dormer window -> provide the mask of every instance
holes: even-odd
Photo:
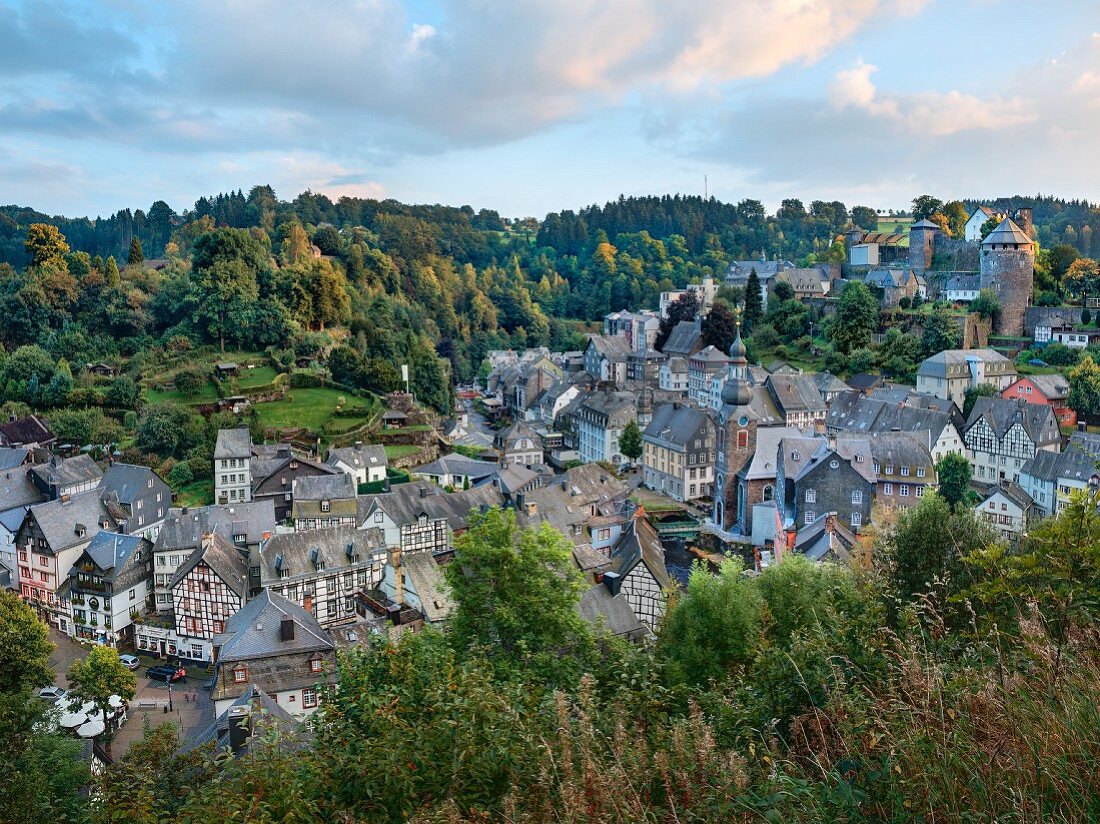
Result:
[[[247,682],[247,667],[243,664],[233,669],[233,681],[238,684]]]
[[[331,508],[330,501],[326,500],[321,500],[321,512],[329,512]]]

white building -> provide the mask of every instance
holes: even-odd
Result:
[[[931,394],[952,401],[961,409],[964,405],[966,389],[983,384],[993,385],[998,391],[1005,389],[1017,379],[1017,371],[1011,360],[991,349],[946,350],[926,358],[917,370],[917,391]]]
[[[139,536],[100,531],[84,550],[71,569],[69,577],[73,623],[71,636],[114,647],[121,641],[133,638],[135,619],[152,606],[152,547],[149,541]]]
[[[689,368],[687,359],[680,357],[671,357],[659,367],[659,388],[664,391],[675,392],[687,392],[689,387]]]
[[[384,445],[366,445],[357,441],[353,447],[335,448],[329,449],[326,458],[326,465],[338,469],[354,478],[357,485],[382,481],[386,479],[387,459]]]
[[[578,413],[578,436],[581,460],[585,462],[607,461],[618,464],[626,460],[620,451],[619,442],[623,430],[630,421],[637,420],[636,401],[633,393],[603,391],[590,393],[581,404]]]
[[[250,502],[252,494],[252,476],[251,472],[252,442],[249,430],[244,426],[231,429],[223,429],[218,432],[214,454],[214,471],[215,501],[220,504]]]
[[[1014,542],[1019,540],[1026,530],[1035,505],[1029,495],[1015,483],[993,487],[984,500],[975,507],[974,511],[992,524],[1008,540]]]
[[[998,484],[1007,481],[1019,484],[1024,465],[1040,450],[1060,452],[1061,436],[1056,416],[1049,406],[995,397],[978,397],[962,434],[964,443],[972,458],[974,480],[986,484]]]

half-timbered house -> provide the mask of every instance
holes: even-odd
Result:
[[[1052,407],[997,397],[979,397],[974,405],[963,432],[963,440],[972,457],[974,480],[985,484],[997,484],[1007,480],[1019,484],[1022,467],[1040,450],[1060,452],[1061,438],[1057,417]]]
[[[261,546],[258,554],[263,588],[277,591],[315,616],[323,627],[356,617],[352,597],[357,591],[374,588],[380,583],[387,556],[384,534],[380,529],[357,530],[353,525],[327,529],[319,529],[274,535]]]
[[[635,616],[651,631],[656,631],[663,617],[667,602],[667,590],[672,585],[664,561],[664,551],[655,529],[645,517],[643,509],[638,509],[633,519],[627,524],[619,541],[612,550],[611,567],[604,575],[605,583],[611,575],[608,591],[613,598],[620,593],[624,594]]]
[[[74,637],[111,646],[133,638],[134,619],[146,611],[151,604],[152,544],[140,536],[99,531],[71,568],[69,582]]]
[[[226,623],[247,601],[248,569],[244,554],[218,533],[214,532],[203,536],[199,547],[178,569],[171,584],[177,652],[179,656],[198,661],[211,661],[213,657],[213,638],[225,630]]]

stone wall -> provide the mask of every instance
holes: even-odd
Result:
[[[983,288],[992,288],[996,292],[1000,306],[999,335],[1019,337],[1024,335],[1024,316],[1031,300],[1034,272],[1034,252],[1030,249],[985,249],[981,255],[981,284]]]
[[[936,269],[976,272],[979,268],[979,243],[961,239],[949,238],[939,233],[935,240],[931,265]]]

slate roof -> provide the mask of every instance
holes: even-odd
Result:
[[[849,385],[827,370],[825,371],[808,375],[821,395],[844,392],[850,389]]]
[[[913,276],[912,271],[908,269],[886,268],[879,268],[869,271],[863,280],[866,284],[882,288],[902,288]]]
[[[625,594],[621,592],[613,597],[604,584],[599,583],[582,593],[577,605],[578,612],[583,619],[594,627],[601,626],[612,635],[626,637],[632,640],[644,637],[650,633],[634,613]]]
[[[1009,359],[992,349],[973,349],[967,350],[959,349],[957,350],[944,350],[925,359],[918,368],[917,375],[931,377],[946,378],[948,366],[967,366],[969,360],[975,358],[986,363],[1007,363],[1011,368],[1004,374],[1015,374],[1016,370]]]
[[[935,479],[934,462],[928,449],[918,437],[908,432],[883,432],[872,435],[869,440],[873,459],[883,469],[888,466],[896,468],[904,467],[924,467],[931,470],[924,480],[928,483],[933,483]]]
[[[1021,474],[1025,474],[1048,482],[1052,482],[1058,479],[1063,460],[1074,452],[1068,450],[1064,453],[1059,453],[1047,450],[1036,450],[1032,458],[1028,459],[1021,468]]]
[[[687,358],[680,356],[669,357],[667,361],[668,370],[672,373],[687,373],[689,370]]]
[[[158,509],[166,513],[171,501],[171,488],[150,468],[131,464],[113,463],[104,474],[100,488],[105,500],[123,505],[132,514],[139,511],[146,516],[146,524],[160,519],[157,515]],[[139,499],[143,502],[139,510],[135,506]],[[157,501],[155,496],[161,493],[161,501]]]
[[[1062,478],[1087,482],[1094,475],[1100,475],[1097,456],[1075,448],[1072,442],[1065,452],[1058,453],[1047,450],[1037,450],[1032,458],[1027,461],[1021,469],[1021,473],[1049,482],[1054,482]]]
[[[613,360],[623,360],[632,350],[629,339],[623,335],[589,335],[589,345],[601,356]]]
[[[938,230],[941,228],[936,224],[927,219],[923,219],[915,223],[911,224],[910,229],[919,228],[928,228]]]
[[[140,536],[126,535],[100,530],[85,549],[85,553],[89,555],[98,568],[105,573],[103,577],[107,580],[114,580],[119,573],[123,571],[127,561],[141,546],[146,540]]]
[[[690,356],[690,361],[701,361],[709,365],[723,365],[729,362],[728,356],[724,353],[712,345],[708,345],[707,347],[695,353]]]
[[[945,287],[945,291],[949,292],[954,291],[976,291],[980,290],[980,275],[976,274],[972,275],[957,275],[949,279]]]
[[[1044,445],[1060,441],[1060,431],[1053,410],[1048,405],[1027,403],[1026,401],[996,397],[978,397],[966,424],[967,431],[983,417],[987,420],[996,435],[1001,438],[1017,422],[1021,423],[1025,431],[1036,445]]]
[[[539,473],[518,464],[511,464],[497,472],[497,482],[501,491],[506,494],[511,495],[523,488],[539,477]]]
[[[806,375],[771,374],[765,383],[774,401],[784,414],[798,413],[802,412],[825,413],[825,402],[813,379]]]
[[[21,447],[0,447],[0,471],[4,471],[14,469],[22,465],[31,453],[31,450]]]
[[[1014,245],[1031,244],[1033,240],[1010,218],[1005,218],[982,242],[982,248],[1005,244]]]
[[[610,567],[610,559],[600,552],[596,551],[589,543],[574,545],[572,551],[574,562],[579,570],[586,573],[594,570],[599,571]]]
[[[1038,374],[1027,376],[1029,381],[1049,400],[1063,400],[1068,398],[1069,386],[1068,380],[1061,374]]]
[[[828,459],[834,454],[847,463],[863,478],[870,483],[875,483],[878,479],[873,469],[871,444],[869,438],[836,437],[835,449],[829,445],[829,438],[817,437],[810,439],[800,439],[801,443],[793,443],[794,439],[784,439],[782,446],[786,451],[784,458],[785,476],[797,482]],[[791,453],[798,450],[801,460],[796,461]],[[797,467],[797,472],[792,472],[787,468],[793,466]]]
[[[337,571],[352,564],[355,555],[364,561],[385,551],[386,545],[382,530],[375,528],[360,530],[353,526],[342,526],[334,528],[307,530],[276,534],[262,544],[259,553],[262,580],[279,579],[280,573],[276,566],[276,559],[281,556],[292,577],[316,569],[318,563],[323,563],[325,572]]]
[[[835,513],[822,513],[810,524],[806,525],[797,532],[795,540],[795,551],[814,561],[833,560],[846,564],[852,560],[852,550],[858,542],[857,537],[835,519]],[[827,530],[828,519],[831,515],[835,520],[832,531]]]
[[[224,633],[215,636],[214,644],[220,647],[217,665],[292,654],[334,650],[336,645],[311,613],[279,593],[269,589],[264,589],[226,621]],[[295,625],[294,639],[282,640],[280,636],[281,622],[284,617],[292,618]],[[308,675],[306,685],[317,680],[317,674]],[[281,685],[276,689],[269,688],[273,693],[288,687]]]
[[[931,443],[935,443],[941,436],[946,427],[955,424],[951,413],[930,408],[925,408],[894,403],[874,397],[867,397],[855,392],[846,392],[835,397],[826,416],[826,427],[833,430],[864,433],[901,431],[906,433],[927,432]],[[953,406],[950,402],[940,401],[946,405]]]
[[[250,459],[252,452],[252,441],[250,432],[247,427],[236,427],[228,429],[222,429],[218,432],[213,459],[238,458]]]
[[[183,509],[177,508],[169,509],[165,520],[160,529],[154,551],[195,548],[204,534],[217,532],[230,543],[235,535],[246,535],[246,543],[256,545],[276,531],[274,504],[270,498],[255,501],[226,505],[213,505]]]
[[[0,512],[18,507],[26,507],[44,501],[44,495],[35,485],[31,479],[28,471],[22,467],[0,471]]]
[[[111,516],[101,500],[99,489],[73,495],[67,502],[60,499],[32,506],[29,513],[35,519],[51,550],[55,554],[74,546],[88,542],[91,534],[102,528],[115,529],[118,525],[117,520]],[[82,527],[85,531],[85,536],[81,537],[78,531]]]
[[[375,467],[386,467],[388,463],[384,445],[378,444],[371,444],[349,447],[328,449],[326,464],[335,467],[338,461],[354,469],[367,469]]]
[[[219,533],[215,532],[202,537],[200,544],[176,571],[168,587],[173,590],[199,562],[205,562],[243,602],[247,597],[248,587],[247,577],[248,571],[244,554]]]
[[[450,453],[422,466],[416,467],[411,471],[415,474],[441,476],[447,475],[469,477],[473,479],[485,478],[496,473],[500,468],[498,464],[492,462],[480,461],[468,458],[458,453]]]
[[[541,449],[542,443],[542,437],[524,421],[517,421],[496,434],[494,440],[498,447],[506,450],[511,449],[514,442],[524,438],[531,440],[533,444],[532,449]]]
[[[354,478],[350,475],[342,472],[334,475],[311,475],[298,477],[293,480],[292,494],[296,501],[314,501],[356,498],[357,488]]]
[[[89,455],[83,454],[66,459],[59,459],[55,456],[48,462],[33,466],[30,471],[41,489],[48,489],[53,485],[62,488],[70,487],[90,481],[97,480],[103,476],[103,472]]]
[[[433,623],[442,621],[449,617],[454,608],[445,580],[442,569],[437,561],[430,553],[421,552],[403,554],[401,563],[407,579],[420,603],[420,609],[426,621]]]
[[[707,413],[697,408],[675,404],[665,404],[656,407],[653,411],[651,421],[644,430],[643,437],[648,440],[659,441],[684,449],[688,447],[689,442],[695,438],[697,433],[705,430],[709,421]]]
[[[785,439],[792,439],[801,440],[805,435],[800,429],[793,427],[766,427],[757,429],[756,438],[756,448],[753,455],[739,471],[738,476],[746,480],[768,479],[775,477],[777,469],[778,450],[781,442]]]
[[[517,519],[521,526],[536,525],[543,521],[575,542],[578,529],[591,514],[591,507],[595,504],[608,504],[625,499],[629,491],[628,485],[595,463],[573,468],[555,478],[552,483],[526,493],[524,502],[537,504],[537,513],[528,517],[524,511],[517,511]]]
[[[659,585],[663,588],[670,586],[671,582],[664,560],[664,550],[656,530],[643,515],[638,514],[628,522],[612,551],[611,569],[625,579],[638,563],[644,563]]]
[[[379,506],[399,526],[415,523],[423,512],[430,520],[445,519],[453,530],[465,529],[471,512],[480,511],[481,507],[501,506],[504,502],[501,492],[491,484],[453,493],[446,493],[432,483],[425,481],[416,481],[395,486],[391,492],[358,497],[357,524],[363,524],[374,507]]]
[[[880,375],[869,373],[858,373],[851,376],[847,382],[852,389],[863,392],[883,384],[883,379]]]
[[[249,706],[252,734],[249,740],[236,755],[249,754],[251,741],[278,730],[280,745],[292,743],[294,750],[305,745],[313,738],[305,725],[296,719],[277,702],[255,684],[250,684],[236,700],[208,726],[195,729],[181,746],[181,751],[187,752],[211,743],[218,754],[230,749],[230,710],[243,706]]]
[[[995,486],[991,488],[982,500],[982,505],[1000,494],[1010,502],[1016,505],[1026,512],[1030,508],[1034,506],[1034,500],[1018,484],[1012,483]],[[975,509],[980,509],[981,505],[980,503]]]
[[[701,332],[695,321],[685,321],[678,323],[673,329],[661,350],[667,356],[689,356],[698,349],[701,337]]]

